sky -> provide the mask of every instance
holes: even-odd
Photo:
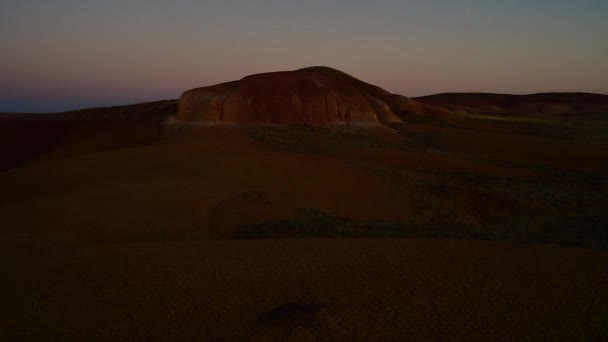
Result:
[[[233,0],[120,0],[91,1],[81,0],[0,0],[0,112],[48,112],[177,98],[187,89],[239,79],[250,74],[320,65],[334,67],[392,92],[408,96],[418,96],[446,92],[488,92],[520,94],[553,91],[576,91],[608,94],[608,1],[604,0],[410,0],[306,0],[237,1]]]

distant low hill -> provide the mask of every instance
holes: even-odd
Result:
[[[175,115],[177,108],[177,100],[164,100],[160,101],[150,102],[129,105],[105,107],[80,109],[71,111],[52,113],[0,113],[0,118],[3,123],[11,121],[46,120],[113,120],[118,119],[122,120],[127,119],[153,119],[165,117],[171,115]]]
[[[91,152],[150,143],[160,138],[162,129],[162,122],[168,116],[175,115],[177,108],[177,100],[162,101],[123,106],[95,108],[57,113],[0,113],[0,170],[10,168],[55,149],[59,146],[65,147],[60,154],[70,155],[80,153],[84,151]]]
[[[435,95],[414,98],[414,100],[450,111],[477,113],[539,113],[556,114],[579,113],[608,112],[608,95],[585,93],[542,93],[526,95],[493,94],[487,93],[444,93]]]

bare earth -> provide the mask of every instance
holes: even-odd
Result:
[[[519,243],[424,239],[287,239],[283,240],[215,241],[176,243],[143,243],[100,245],[71,242],[3,240],[1,252],[4,275],[1,298],[4,304],[1,318],[3,339],[10,340],[223,340],[388,340],[605,340],[608,336],[608,267],[608,252],[594,250]],[[260,323],[259,315],[285,304],[309,301],[323,302],[324,308],[305,326],[291,317]]]
[[[0,340],[328,340],[608,340],[608,198],[608,123],[604,114],[583,114],[573,117],[461,114],[439,120],[412,117],[405,124],[320,128],[297,126],[268,126],[222,127],[166,123],[167,114],[150,117],[148,112],[175,112],[175,101],[119,109],[123,119],[104,115],[117,109],[77,112],[47,120],[9,117],[0,120],[2,159],[0,175],[0,266],[4,274],[0,292]]]

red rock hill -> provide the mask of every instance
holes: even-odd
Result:
[[[178,118],[183,121],[199,121],[207,123],[262,124],[287,124],[328,125],[349,123],[380,123],[401,122],[400,117],[410,114],[435,114],[444,111],[401,96],[394,95],[378,87],[361,81],[340,71],[326,67],[312,67],[294,71],[266,73],[248,76],[238,81],[189,90],[182,95],[179,101]]]

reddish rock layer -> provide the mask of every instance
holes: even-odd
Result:
[[[378,87],[365,83],[337,70],[325,67],[313,67],[293,71],[268,73],[249,76],[237,81],[186,91],[179,100],[178,119],[185,121],[200,121],[208,123],[271,124],[290,124],[327,125],[349,123],[381,123],[400,122],[400,116],[412,109],[412,106],[403,106],[403,102],[416,102],[404,97],[395,98],[392,94]],[[429,106],[416,103],[422,112]]]

